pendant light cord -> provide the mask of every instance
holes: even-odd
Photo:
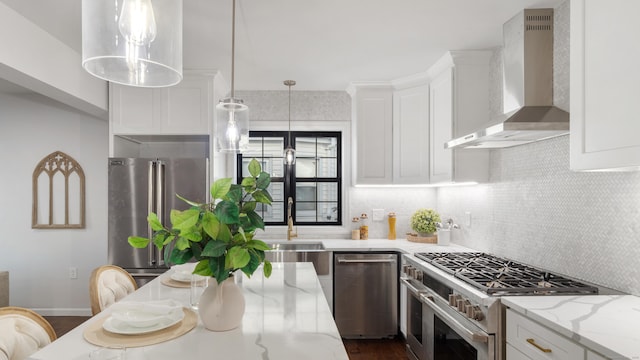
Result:
[[[235,98],[234,93],[234,75],[235,53],[235,30],[236,4],[236,0],[233,0],[232,19],[232,54],[231,75],[231,98]]]
[[[291,88],[292,84],[290,84],[288,85],[289,89],[289,109],[288,128],[288,146],[291,146]]]

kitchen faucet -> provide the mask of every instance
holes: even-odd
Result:
[[[288,197],[288,219],[287,224],[288,222],[287,235],[287,240],[291,240],[293,238],[298,236],[297,231],[295,232],[294,233],[293,226],[292,209],[293,201],[292,197]]]

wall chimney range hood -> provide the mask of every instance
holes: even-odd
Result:
[[[569,130],[569,113],[553,105],[553,9],[526,9],[503,25],[503,101],[505,113],[502,117],[493,120],[490,125],[473,133],[445,142],[445,148],[500,148],[514,146],[567,134]]]

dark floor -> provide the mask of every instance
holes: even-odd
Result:
[[[343,340],[344,345],[350,360],[408,360],[405,349],[405,341],[399,337],[394,339],[356,340]],[[60,337],[91,317],[79,316],[45,316],[45,318],[53,327],[58,337]]]

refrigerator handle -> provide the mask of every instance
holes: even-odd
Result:
[[[164,190],[165,186],[165,165],[163,161],[157,159],[156,172],[156,194],[155,198],[156,202],[156,211],[164,225],[166,221],[170,220],[165,218]],[[161,266],[165,265],[164,259],[162,255],[162,251],[156,251],[155,263]]]
[[[156,211],[155,207],[154,198],[155,197],[154,190],[154,175],[155,161],[148,161],[148,205],[147,214],[151,213]],[[148,239],[152,240],[149,244],[147,248],[148,253],[148,257],[147,261],[149,266],[154,266],[155,264],[156,255],[155,246],[153,242],[153,230],[150,224],[147,223],[148,231]]]

